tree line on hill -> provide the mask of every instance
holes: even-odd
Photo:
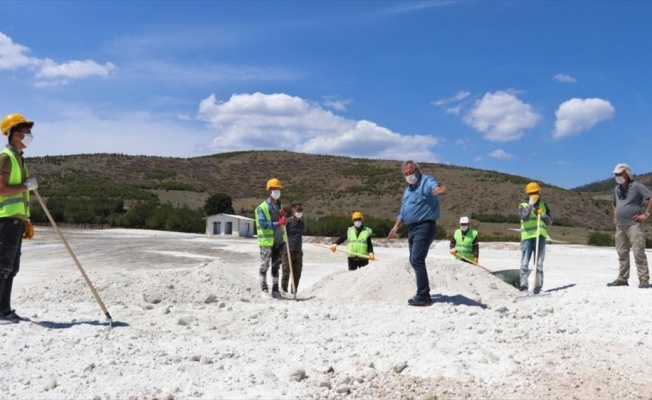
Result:
[[[103,226],[171,231],[191,233],[205,233],[205,217],[221,213],[236,214],[231,197],[224,193],[216,193],[210,196],[202,208],[192,209],[186,205],[176,207],[170,203],[161,203],[155,194],[139,192],[139,196],[129,193],[130,200],[126,201],[124,196],[98,195],[82,195],[74,190],[68,190],[66,194],[56,193],[45,198],[46,207],[57,223],[81,226]],[[305,236],[340,237],[352,224],[349,217],[336,215],[318,217],[304,216]],[[364,224],[371,227],[376,238],[385,238],[394,224],[394,220],[367,215]],[[472,213],[471,219],[482,222],[507,223],[520,223],[519,217],[511,215],[507,216],[495,214],[480,214]],[[613,234],[595,231],[589,235],[587,244],[597,246],[614,246]],[[31,210],[32,223],[47,225],[49,221],[44,211],[36,201],[32,199]],[[498,237],[482,235],[482,242],[501,241],[521,241],[517,235]],[[440,225],[437,230],[436,240],[443,240],[451,237],[453,232],[448,232]],[[254,211],[241,210],[240,215],[255,218]],[[397,234],[402,237],[407,237],[407,227],[403,225]],[[572,226],[569,221],[555,220],[555,225]],[[652,241],[647,239],[647,247],[652,247]],[[289,206],[286,211],[290,212]]]

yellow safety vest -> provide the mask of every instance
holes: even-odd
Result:
[[[521,240],[524,240],[536,238],[537,234],[537,221],[538,217],[535,211],[534,206],[527,218],[521,221]],[[539,235],[547,238],[546,222],[541,218],[541,223],[539,227]],[[544,202],[540,202],[539,206],[542,210],[542,215],[547,213],[547,208]],[[528,203],[522,203],[520,206],[527,207]]]
[[[268,228],[263,229],[260,225],[258,210],[262,208],[267,221],[272,222],[270,214],[269,207],[267,201],[263,201],[255,210],[255,219],[258,239],[258,243],[260,247],[272,247],[274,244],[274,229]],[[283,237],[283,243],[287,240],[284,232]]]
[[[365,227],[360,231],[359,235],[356,235],[356,227],[348,227],[347,238],[348,243],[347,248],[349,252],[348,258],[356,257],[356,255],[349,253],[354,253],[366,255],[368,254],[368,250],[367,239],[372,236],[372,231],[369,227]]]
[[[461,229],[457,229],[454,234],[455,244],[455,249],[460,253],[456,257],[456,259],[462,259],[462,257],[473,260],[474,257],[473,252],[473,243],[477,235],[477,231],[470,229],[467,232],[465,237],[463,237]]]
[[[7,218],[12,217],[25,219],[30,217],[29,200],[29,190],[9,196],[0,196],[0,218]],[[1,152],[8,155],[12,165],[10,175],[7,184],[12,186],[22,184],[24,180],[20,164],[13,151],[8,148],[4,148]],[[25,171],[27,175],[27,169],[25,166]]]

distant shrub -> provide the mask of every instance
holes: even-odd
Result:
[[[615,242],[611,234],[606,233],[602,232],[591,232],[588,237],[587,242],[588,245],[597,246],[614,246]]]

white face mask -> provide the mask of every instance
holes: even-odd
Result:
[[[622,184],[625,183],[625,178],[622,176],[617,176],[616,175],[615,180],[618,184]]]
[[[24,136],[22,140],[21,141],[25,148],[28,148],[31,144],[33,140],[33,134],[29,133],[30,134],[24,134]]]
[[[362,225],[362,221],[354,221],[354,225],[356,228],[360,228]]]
[[[417,175],[416,174],[412,174],[405,177],[406,180],[408,184],[413,185],[417,183],[418,179]]]
[[[281,196],[281,191],[279,190],[272,190],[271,193],[271,197],[276,200],[278,200]]]
[[[300,219],[302,217],[303,213],[301,212],[296,212],[294,213],[295,217]]]
[[[462,231],[466,232],[468,229],[468,225],[461,225],[460,228]]]

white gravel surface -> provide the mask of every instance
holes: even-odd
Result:
[[[649,313],[652,289],[639,289],[634,266],[629,287],[607,288],[606,284],[617,276],[617,257],[614,249],[567,245],[547,246],[544,289],[551,297],[515,301],[520,292],[479,268],[450,259],[447,242],[435,242],[427,259],[435,305],[421,309],[406,305],[416,288],[404,241],[375,241],[376,260],[360,271],[346,272],[346,256],[313,245],[308,242],[329,243],[328,239],[305,238],[304,273],[296,300],[263,298],[257,285],[258,247],[253,239],[215,239],[199,235],[137,230],[63,230],[64,234],[114,320],[111,330],[97,302],[53,229],[37,227],[35,238],[24,244],[21,271],[16,278],[13,305],[17,312],[36,321],[0,325],[0,397],[26,399],[459,399],[469,398],[524,399],[538,398],[577,399],[652,399],[652,319]],[[519,248],[517,243],[482,243],[480,263],[495,270],[519,268]]]

